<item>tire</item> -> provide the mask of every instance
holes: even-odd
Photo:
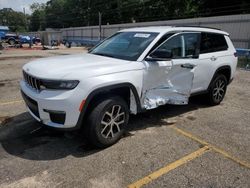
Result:
[[[98,102],[94,105],[95,107],[90,113],[87,119],[87,129],[85,129],[87,136],[88,141],[95,146],[101,148],[105,148],[114,144],[120,140],[124,133],[127,127],[129,118],[129,111],[127,103],[120,97],[116,96],[111,96]]]
[[[218,74],[213,80],[209,88],[208,95],[208,101],[210,105],[219,105],[222,101],[223,100],[226,93],[228,82],[226,77],[222,74]]]
[[[9,45],[15,45],[16,41],[13,39],[11,39],[8,41]]]

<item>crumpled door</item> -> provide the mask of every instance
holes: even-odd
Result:
[[[143,88],[142,99],[141,103],[145,109],[152,109],[165,104],[170,104],[183,105],[188,103],[189,98],[192,87],[194,75],[192,69],[193,71],[194,65],[191,63],[195,60],[191,59],[174,59],[170,61],[154,61],[156,62],[146,61],[144,62],[146,67],[144,74]]]

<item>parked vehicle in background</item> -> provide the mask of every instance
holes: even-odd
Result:
[[[0,31],[0,40],[4,37],[6,33],[2,31]]]
[[[59,46],[60,45],[60,41],[56,40],[51,40],[51,46]]]
[[[74,55],[46,58],[30,62],[23,67],[24,79],[20,82],[22,94],[31,115],[37,120],[51,127],[67,130],[82,128],[90,142],[99,147],[107,147],[117,142],[122,136],[127,127],[130,114],[135,114],[167,104],[183,105],[188,104],[189,96],[204,93],[207,101],[212,105],[219,105],[226,94],[227,86],[233,79],[237,64],[236,51],[227,32],[215,29],[198,27],[166,27],[147,27],[126,29],[118,32],[102,42],[85,54]]]
[[[41,43],[41,39],[38,37],[32,37],[32,40],[33,44],[37,44]]]
[[[18,35],[14,34],[5,34],[5,35],[1,37],[1,40],[4,42],[8,43],[10,45],[14,45],[18,43],[19,43],[19,39]]]
[[[19,35],[19,40],[21,44],[31,44],[29,43],[36,44],[41,43],[41,39],[37,37],[33,37],[21,35]]]
[[[31,43],[31,38],[28,36],[19,35],[19,39],[21,44],[27,44]]]
[[[19,35],[6,33],[4,32],[0,32],[1,41],[5,43],[8,43],[9,45],[24,44],[31,44],[29,43],[36,44],[41,43],[41,39],[38,37],[32,37],[24,35]]]

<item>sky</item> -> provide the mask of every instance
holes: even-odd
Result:
[[[29,7],[31,4],[35,2],[40,3],[45,3],[49,0],[0,0],[0,9],[5,8],[11,8],[16,11],[22,11],[23,13],[23,8],[25,8],[27,14],[31,14],[31,11]]]

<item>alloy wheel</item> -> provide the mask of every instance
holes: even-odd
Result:
[[[120,132],[122,128],[122,124],[125,123],[125,113],[120,105],[113,105],[105,112],[101,121],[101,135],[105,138],[112,138],[116,136],[116,134]]]
[[[213,90],[213,97],[215,101],[221,101],[223,99],[225,92],[226,86],[226,82],[222,79],[220,79],[216,81],[215,86]]]

